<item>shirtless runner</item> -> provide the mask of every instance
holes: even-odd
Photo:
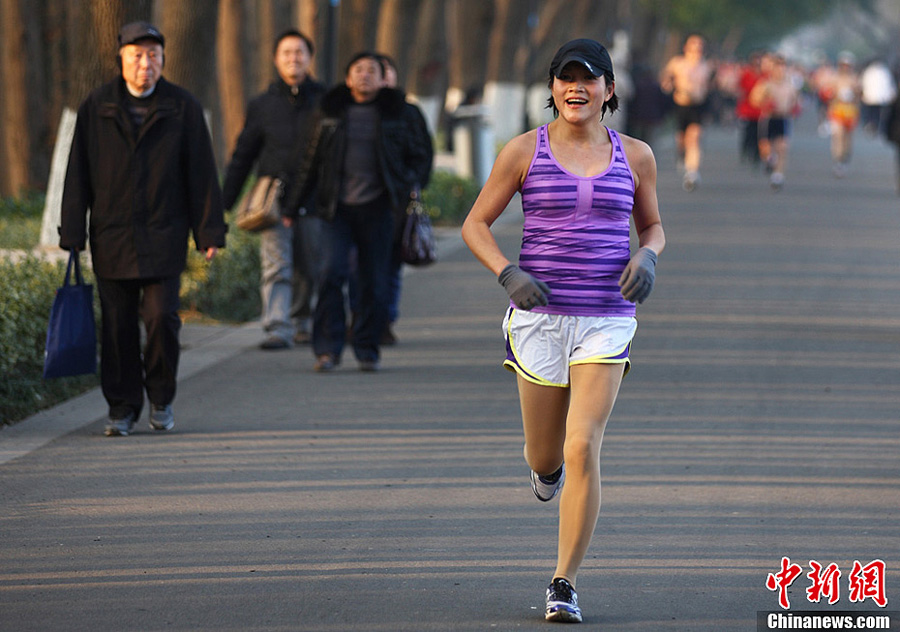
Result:
[[[676,141],[680,157],[683,157],[685,173],[683,183],[685,190],[692,191],[700,181],[701,150],[700,146],[703,120],[705,114],[713,69],[713,65],[704,58],[705,41],[698,35],[691,35],[687,39],[683,48],[683,54],[675,56],[667,64],[660,75],[660,84],[664,91],[672,94],[677,124]]]
[[[795,116],[799,100],[799,91],[788,71],[786,60],[782,57],[777,55],[773,56],[769,75],[754,87],[749,96],[750,102],[761,110],[760,129],[760,138],[767,141],[760,143],[761,157],[765,162],[767,170],[771,171],[770,182],[773,189],[778,190],[783,186],[789,141],[791,119]]]

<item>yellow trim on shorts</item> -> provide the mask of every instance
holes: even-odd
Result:
[[[511,313],[507,321],[507,328],[506,337],[516,361],[515,363],[507,358],[503,363],[504,368],[519,375],[526,380],[537,385],[561,388],[569,388],[571,383],[556,383],[542,378],[530,372],[522,366],[522,362],[515,346],[511,335],[512,317],[517,310],[511,308]],[[630,371],[631,367],[630,354],[623,358],[615,358],[630,348],[633,342],[632,338],[622,347],[616,351],[608,354],[600,355],[569,362],[568,367],[587,364],[624,364],[623,379]]]
[[[625,364],[623,376],[627,375],[631,367],[630,354],[622,359],[613,357],[619,355],[629,348],[633,341],[629,339],[629,342],[616,352],[600,356],[595,356],[575,361],[570,362],[569,366],[588,364]]]
[[[571,386],[567,383],[554,383],[531,374],[524,369],[510,361],[508,358],[502,363],[506,369],[519,375],[529,382],[544,386],[563,388],[567,388]],[[513,349],[514,355],[515,353],[515,349]]]
[[[515,346],[514,341],[511,335],[512,317],[515,313],[513,309],[507,320],[507,331],[506,336],[513,354],[517,363],[513,363],[508,358],[504,360],[503,364],[506,369],[516,373],[528,381],[539,385],[563,388],[569,387],[569,383],[556,383],[549,381],[529,372],[522,367],[522,362]]]
[[[569,366],[584,364],[609,364],[624,363],[629,361],[629,356],[622,358],[616,358],[615,356],[621,355],[631,345],[631,340],[623,346],[623,347],[616,351],[608,354],[593,356],[586,358],[569,362]]]

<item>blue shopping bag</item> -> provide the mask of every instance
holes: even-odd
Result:
[[[78,252],[73,249],[70,254],[63,286],[57,289],[50,315],[45,348],[44,379],[95,373],[97,368],[96,333],[93,306],[93,285],[85,285],[80,266]],[[69,285],[73,267],[75,272],[75,284]]]

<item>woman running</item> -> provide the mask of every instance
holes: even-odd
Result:
[[[500,152],[490,176],[463,225],[462,236],[470,249],[506,289],[512,301],[503,323],[507,346],[506,367],[516,372],[525,438],[525,458],[531,469],[532,490],[539,501],[550,501],[561,488],[557,564],[546,593],[546,620],[578,623],[583,619],[575,591],[577,574],[591,540],[601,506],[599,454],[605,427],[629,362],[629,349],[636,329],[635,304],[645,301],[653,286],[657,256],[665,246],[656,193],[656,163],[649,145],[601,125],[603,114],[617,110],[612,61],[606,49],[596,41],[578,38],[560,47],[550,65],[548,105],[556,116],[553,122],[512,139]],[[490,229],[517,191],[521,193],[525,220],[518,266],[510,262],[500,249]],[[640,248],[630,256],[629,218],[633,219]]]

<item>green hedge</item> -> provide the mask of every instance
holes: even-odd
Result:
[[[237,228],[229,213],[226,218],[231,228],[227,236],[227,247],[219,251],[211,263],[207,263],[204,254],[196,250],[191,240],[187,268],[182,277],[181,290],[182,309],[215,320],[236,323],[250,321],[259,317],[261,312],[259,236]]]
[[[19,198],[0,198],[0,249],[30,249],[39,244],[45,195],[33,192]]]
[[[96,375],[42,380],[44,350],[49,314],[56,288],[60,285],[65,272],[65,264],[51,262],[29,256],[17,263],[5,258],[0,259],[0,369],[0,425],[14,422],[80,393],[96,385],[98,380]],[[93,283],[89,270],[85,269],[85,282]],[[96,319],[99,323],[99,308],[95,300]]]
[[[433,221],[437,225],[461,225],[480,192],[480,188],[474,180],[461,178],[447,171],[437,170],[432,175],[431,180],[422,195],[423,203]]]

